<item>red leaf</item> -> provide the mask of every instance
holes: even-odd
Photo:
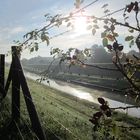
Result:
[[[131,4],[127,6],[127,12],[129,12],[129,14],[132,10],[135,4],[132,2],[131,3]]]

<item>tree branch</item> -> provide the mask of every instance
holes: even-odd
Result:
[[[79,62],[83,65],[90,67],[93,67],[99,69],[112,71],[120,71],[117,69],[109,68],[101,67],[97,65],[93,65],[85,63],[78,59],[78,63]]]
[[[111,108],[109,109],[115,110],[120,109],[124,110],[132,108],[140,108],[140,105],[135,105],[131,106],[121,107]]]

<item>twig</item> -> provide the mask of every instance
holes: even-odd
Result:
[[[121,107],[111,108],[109,108],[113,110],[120,109],[124,110],[132,108],[140,108],[140,105],[135,105],[131,106]]]

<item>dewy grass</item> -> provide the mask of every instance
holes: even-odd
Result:
[[[86,140],[92,140],[92,125],[89,121],[90,116],[96,111],[97,111],[97,105],[84,100],[78,99],[72,96],[59,91],[53,89],[49,87],[28,79],[28,85],[37,111],[43,128],[48,139],[52,140],[59,139],[64,139],[71,140],[75,139]],[[29,134],[29,132],[25,131],[25,129],[29,129],[28,127],[30,127],[31,129],[29,116],[28,114],[23,96],[21,91],[21,119],[27,124],[29,124],[27,128],[23,123],[20,127],[20,128],[24,127],[24,131],[22,131],[23,135],[27,139],[31,139],[35,137],[33,133],[32,134],[32,138]],[[135,125],[135,122],[139,123],[138,119],[136,119],[129,117],[123,115],[119,113],[117,113],[113,116],[115,116],[117,121],[120,120],[131,125]],[[138,130],[136,131],[132,131],[128,134],[123,136],[133,140],[138,140],[140,131]],[[11,104],[10,99],[11,101],[11,91],[9,91],[8,97],[5,102]],[[5,120],[0,120],[0,125],[1,129],[4,124]],[[3,105],[2,109],[5,110],[5,108]],[[5,116],[9,117],[9,113]]]

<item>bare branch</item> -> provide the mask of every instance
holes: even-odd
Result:
[[[115,110],[120,109],[124,110],[132,108],[140,108],[140,105],[135,105],[131,106],[121,107],[111,108],[109,109]]]

